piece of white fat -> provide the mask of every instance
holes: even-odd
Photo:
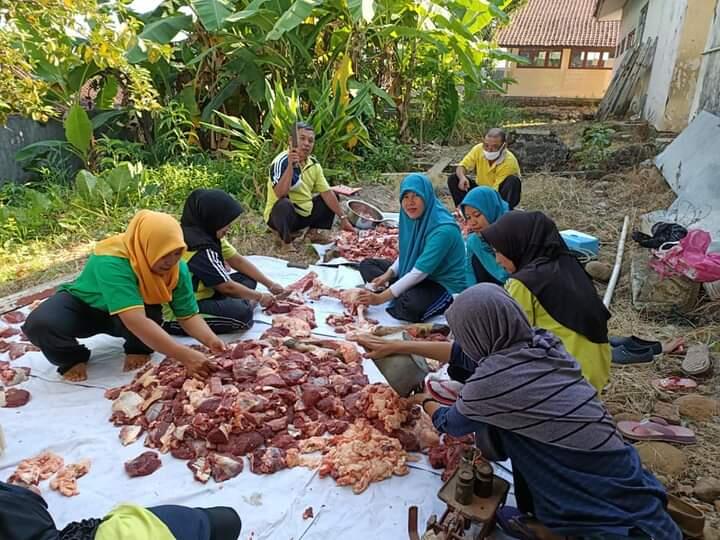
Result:
[[[143,430],[142,426],[133,426],[126,426],[122,427],[120,431],[119,436],[121,443],[125,446],[129,445],[135,442],[138,438]]]
[[[134,392],[124,391],[119,396],[112,404],[112,412],[122,412],[128,420],[135,418],[141,414],[141,408],[144,401],[140,395]]]

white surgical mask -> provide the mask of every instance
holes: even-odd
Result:
[[[499,158],[502,153],[504,149],[504,146],[499,149],[499,150],[495,152],[491,152],[484,150],[483,151],[485,158],[489,161],[493,161]]]

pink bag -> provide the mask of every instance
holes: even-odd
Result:
[[[673,275],[681,275],[697,282],[711,282],[720,280],[720,253],[706,253],[711,241],[711,236],[707,231],[696,229],[691,231],[678,243],[672,243],[671,247],[664,249],[667,243],[657,250],[653,250],[654,259],[650,261],[650,266],[662,277]]]

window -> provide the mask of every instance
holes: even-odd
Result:
[[[518,63],[518,68],[560,68],[562,60],[562,50],[551,50],[536,48],[519,48],[518,55],[528,60],[529,63],[525,64]]]
[[[614,55],[612,49],[578,49],[574,48],[571,55],[570,64],[570,69],[612,69]]]

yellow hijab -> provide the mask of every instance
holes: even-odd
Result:
[[[133,217],[124,233],[107,238],[96,245],[94,254],[115,256],[128,259],[138,279],[141,294],[145,303],[153,305],[167,303],[172,299],[172,292],[177,285],[179,277],[179,268],[177,264],[166,274],[157,274],[152,271],[152,267],[161,258],[178,249],[186,249],[180,224],[171,215],[142,209]]]

